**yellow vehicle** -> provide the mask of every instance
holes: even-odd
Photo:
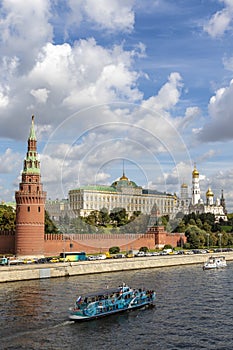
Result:
[[[36,260],[35,259],[27,258],[28,259],[24,259],[23,262],[25,264],[37,263],[36,262]]]
[[[105,253],[107,259],[112,259],[114,257],[108,252]]]
[[[126,253],[126,257],[129,258],[133,258],[134,257],[134,253],[130,251]]]
[[[59,259],[55,257],[51,259],[50,258],[49,262],[54,263],[58,263],[59,261]]]

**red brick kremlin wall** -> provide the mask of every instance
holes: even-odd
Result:
[[[150,249],[161,248],[166,244],[170,244],[173,248],[184,244],[187,240],[184,234],[177,233],[171,234],[166,232],[163,227],[151,228],[156,230],[143,234],[84,234],[62,235],[45,235],[45,256],[57,255],[64,251],[84,251],[87,253],[103,253],[108,251],[110,247],[117,246],[123,251],[134,249],[139,249],[144,246]]]
[[[15,254],[15,232],[13,231],[0,231],[0,254]]]
[[[45,255],[55,255],[64,251],[84,251],[87,253],[103,253],[108,251],[110,247],[116,246],[120,247],[120,250],[123,251],[131,249],[138,249],[143,246],[146,246],[150,249],[154,249],[155,245],[155,240],[154,235],[148,234],[83,234],[75,234],[71,235],[60,235],[59,234],[60,238],[54,240],[52,236],[56,235],[45,235]]]
[[[186,241],[186,237],[181,234],[171,234],[164,231],[163,227],[158,227],[154,228],[152,227],[148,233],[144,234],[75,234],[71,235],[55,234],[46,234],[44,242],[44,256],[56,256],[65,251],[84,251],[87,253],[103,253],[108,251],[110,247],[116,246],[120,247],[121,251],[125,251],[131,249],[138,249],[144,246],[148,247],[149,249],[162,248],[165,244],[169,244],[175,247],[180,244],[180,239],[182,238],[184,244]],[[15,236],[14,232],[0,232],[0,254],[15,254]]]

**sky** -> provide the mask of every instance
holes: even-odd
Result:
[[[13,201],[20,182],[31,122],[31,116],[35,114],[35,124],[37,139],[37,148],[41,163],[41,179],[48,199],[67,198],[69,190],[87,185],[105,184],[109,185],[125,172],[126,176],[140,186],[164,192],[180,194],[181,183],[187,183],[191,194],[192,172],[195,163],[200,174],[201,197],[205,200],[205,193],[210,186],[217,200],[223,188],[228,212],[233,212],[233,166],[232,162],[233,124],[233,0],[47,0],[1,0],[0,6],[0,202]]]

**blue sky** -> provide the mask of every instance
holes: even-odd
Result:
[[[0,61],[0,201],[14,200],[14,192],[18,189],[31,121],[31,115],[35,115],[36,130],[41,163],[42,182],[48,198],[66,198],[70,189],[89,184],[109,184],[122,175],[123,159],[126,175],[140,186],[179,194],[181,183],[186,182],[191,188],[191,173],[195,161],[201,176],[201,188],[203,200],[209,185],[217,198],[224,189],[228,210],[233,212],[233,168],[232,164],[233,116],[233,84],[232,80],[233,64],[233,0],[117,0],[113,1],[105,0],[36,0],[28,3],[22,0],[2,0],[0,4]]]

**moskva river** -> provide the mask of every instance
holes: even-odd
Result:
[[[127,349],[136,350],[198,349],[233,350],[233,280],[232,276],[233,268],[233,263],[229,262],[227,268],[221,270],[203,271],[200,265],[151,269],[76,277],[50,279],[0,284],[0,349],[51,350],[123,350]],[[109,316],[109,317],[85,323],[74,323],[68,320],[68,310],[78,295],[108,286],[119,286],[123,281],[133,287],[143,287],[156,290],[157,294],[156,308],[150,309],[133,311],[129,313]]]

